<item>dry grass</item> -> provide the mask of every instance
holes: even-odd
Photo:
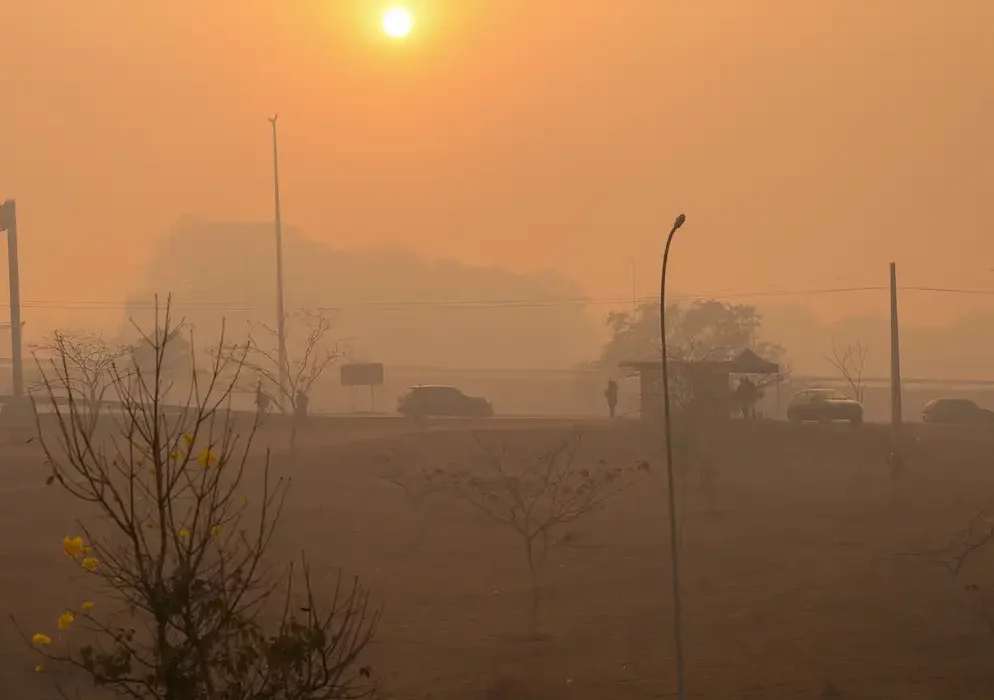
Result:
[[[941,568],[920,557],[899,556],[944,541],[980,507],[994,505],[994,437],[967,431],[931,431],[918,440],[898,502],[892,503],[886,464],[887,434],[877,427],[737,425],[679,452],[685,465],[707,458],[717,471],[716,489],[708,502],[693,479],[682,494],[689,688],[694,698],[937,698],[990,698],[994,692],[994,639],[962,591]],[[452,423],[421,433],[402,423],[314,427],[300,441],[296,458],[278,454],[276,462],[295,475],[277,548],[287,559],[306,548],[319,578],[338,566],[361,577],[386,606],[371,660],[389,697],[414,700],[654,698],[673,693],[664,480],[654,478],[581,524],[577,546],[558,550],[550,561],[541,638],[527,637],[528,577],[515,538],[463,503],[435,495],[417,510],[399,488],[377,477],[377,458],[386,455],[405,468],[470,466],[479,450],[468,431]],[[73,591],[59,545],[62,535],[75,531],[65,497],[42,484],[46,475],[34,446],[0,441],[0,521],[3,527],[0,591],[9,611],[30,628],[50,626]],[[584,424],[583,458],[626,463],[646,458],[661,477],[659,438],[632,424],[602,422]],[[9,626],[0,637],[0,685],[6,698],[47,698],[52,679],[31,671],[34,664]],[[498,439],[494,427],[507,432],[499,438],[524,456],[569,436],[569,424],[492,422],[485,439]],[[282,448],[282,433],[261,436]]]

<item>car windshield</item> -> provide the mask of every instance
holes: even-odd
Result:
[[[413,393],[420,394],[423,396],[433,396],[437,397],[462,395],[461,391],[454,387],[446,386],[422,386],[413,389]]]
[[[837,390],[827,389],[822,389],[818,390],[813,390],[807,393],[809,400],[814,401],[841,400],[846,400],[849,398]]]

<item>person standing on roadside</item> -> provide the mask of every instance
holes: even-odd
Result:
[[[610,418],[615,418],[616,414],[616,409],[618,401],[618,383],[612,379],[607,382],[607,387],[604,394],[606,399]]]
[[[270,406],[270,399],[269,397],[262,388],[261,381],[257,387],[255,399],[258,412],[261,416],[267,414]]]
[[[738,385],[736,391],[740,409],[743,419],[753,419],[755,416],[755,405],[759,398],[759,392],[752,380],[747,377],[741,380]]]
[[[294,406],[295,419],[299,427],[301,427],[306,423],[308,416],[309,399],[306,393],[302,391],[298,391],[296,395],[296,400]]]

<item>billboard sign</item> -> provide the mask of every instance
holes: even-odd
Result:
[[[374,386],[383,384],[384,380],[384,367],[382,363],[353,363],[340,366],[340,382],[342,386]]]

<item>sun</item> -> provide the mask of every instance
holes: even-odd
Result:
[[[382,21],[383,30],[389,36],[399,38],[407,36],[411,32],[414,23],[412,14],[407,9],[396,7],[385,12]]]

